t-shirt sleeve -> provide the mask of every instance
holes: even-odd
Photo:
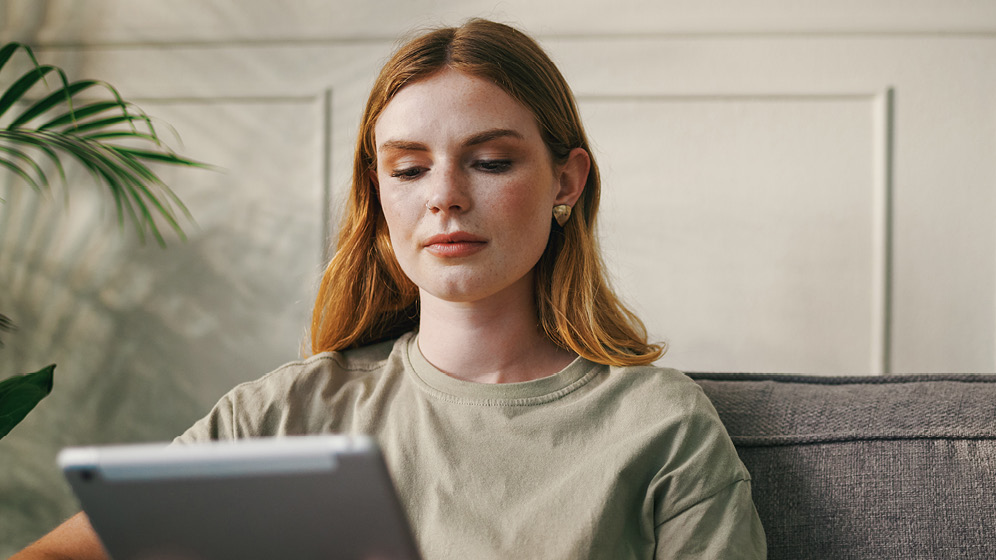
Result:
[[[293,387],[300,371],[297,362],[284,366],[256,380],[239,384],[222,397],[207,414],[174,440],[177,445],[217,440],[227,440],[284,435],[288,419],[298,420],[303,404],[311,402],[306,398],[294,398],[287,386]],[[312,392],[304,389],[305,396],[310,396]],[[289,409],[298,411],[296,417]]]
[[[339,417],[334,414],[331,398],[339,394],[344,376],[334,376],[326,367],[331,361],[328,356],[320,356],[314,359],[286,364],[258,379],[239,384],[222,397],[207,414],[174,440],[175,444],[184,444],[211,441],[326,433],[334,432],[337,427],[333,421]]]
[[[766,559],[765,535],[751,496],[751,478],[716,411],[699,387],[694,386],[687,413],[681,417],[680,428],[674,433],[667,451],[667,460],[652,488],[657,505],[654,518],[657,559]]]
[[[173,444],[189,444],[217,440],[234,439],[236,435],[234,416],[234,404],[230,396],[223,396],[207,415],[196,422],[182,434],[173,440]]]
[[[656,560],[693,559],[753,560],[766,558],[766,544],[764,532],[751,497],[750,480],[739,480],[710,495],[657,526],[657,547]]]

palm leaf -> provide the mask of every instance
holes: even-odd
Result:
[[[12,320],[8,317],[6,315],[0,314],[0,332],[9,332],[15,330],[16,328]],[[0,347],[4,346],[2,340],[0,340]]]
[[[7,167],[26,180],[36,191],[40,191],[48,186],[47,178],[41,166],[27,153],[19,149],[0,144],[0,152],[4,152],[13,156],[11,159],[0,157],[0,165]],[[31,168],[38,178],[37,182],[24,168]],[[15,159],[21,162],[21,164],[16,163]]]
[[[127,220],[132,222],[142,242],[150,233],[160,245],[166,245],[160,223],[164,224],[184,240],[180,217],[192,222],[193,218],[178,196],[165,184],[148,164],[206,168],[210,166],[180,156],[169,149],[157,134],[151,118],[134,105],[124,100],[114,86],[95,80],[70,81],[60,68],[38,63],[29,47],[18,43],[9,43],[0,48],[0,79],[4,67],[19,50],[24,51],[33,63],[33,68],[16,79],[0,96],[0,117],[23,105],[24,109],[14,114],[9,124],[0,129],[0,168],[6,168],[36,190],[45,190],[52,184],[43,162],[53,166],[65,186],[64,158],[75,160],[111,193],[121,226]],[[34,102],[27,99],[31,92],[45,85],[45,77],[57,75],[61,84]],[[104,94],[104,98],[92,98],[94,92]],[[84,93],[91,97],[85,99],[78,97]]]
[[[15,163],[9,160],[0,157],[0,166],[8,169],[30,185],[34,190],[38,191],[42,190],[42,186],[34,178]],[[2,198],[0,202],[5,202]]]
[[[62,72],[58,68],[48,65],[43,66],[36,66],[36,68],[27,72],[5,90],[3,95],[0,98],[0,117],[4,114],[31,89],[40,81],[44,81],[44,77],[51,72]]]
[[[37,372],[11,377],[0,382],[0,439],[4,436],[32,410],[38,403],[43,398],[51,392],[53,385],[53,376],[55,365],[50,365]]]
[[[48,162],[54,165],[61,179],[64,183],[66,179],[64,169],[61,164],[58,154],[49,143],[35,137],[29,133],[27,134],[17,131],[10,131],[0,130],[0,143],[4,142],[4,137],[7,137],[7,144],[14,145],[21,145],[33,147],[45,154],[49,158]]]
[[[12,129],[17,128],[55,107],[66,100],[67,95],[71,98],[82,91],[99,84],[94,81],[80,81],[71,84],[66,88],[53,92],[24,110],[8,127]]]
[[[0,70],[13,55],[16,51],[22,47],[22,45],[16,42],[12,42],[7,44],[0,47]]]
[[[130,115],[118,115],[103,119],[96,119],[81,123],[77,123],[73,129],[73,133],[77,135],[92,130],[113,130],[115,125],[128,124],[132,132],[136,130],[132,123],[136,121],[145,121],[145,116]],[[159,139],[149,134],[154,138],[158,141]]]
[[[69,111],[37,127],[36,130],[45,130],[59,128],[63,128],[62,132],[72,132],[79,124],[81,120],[97,114],[113,110],[121,106],[115,101],[103,101],[76,107]]]

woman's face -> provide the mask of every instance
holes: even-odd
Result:
[[[377,154],[376,181],[393,248],[402,269],[422,292],[447,301],[464,302],[478,301],[509,290],[532,290],[531,273],[543,252],[550,234],[552,206],[563,201],[572,204],[581,192],[564,194],[564,166],[554,166],[532,113],[492,82],[447,68],[401,89],[382,111],[374,128]]]

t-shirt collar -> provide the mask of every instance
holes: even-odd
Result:
[[[452,377],[434,367],[422,354],[417,343],[417,332],[406,334],[406,367],[419,385],[441,398],[485,405],[526,405],[539,404],[560,398],[586,383],[597,374],[597,370],[603,367],[578,357],[562,370],[551,376],[525,382],[492,384],[471,382]]]

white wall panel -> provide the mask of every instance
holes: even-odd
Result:
[[[600,160],[604,162],[603,245],[621,291],[647,321],[652,334],[670,341],[673,352],[663,362],[690,370],[875,372],[882,360],[872,343],[881,324],[877,227],[883,222],[875,213],[880,192],[873,173],[873,97],[727,97],[717,98],[582,98],[581,105]]]
[[[594,35],[758,33],[781,34],[816,33],[975,33],[996,31],[996,4],[988,0],[839,0],[832,2],[813,0],[754,0],[748,3],[725,0],[574,0],[570,2],[537,2],[530,0],[301,0],[169,0],[3,0],[0,7],[6,7],[7,33],[21,32],[48,43],[111,43],[345,40],[377,38],[393,41],[398,34],[420,26],[457,23],[472,15],[512,22],[539,34],[586,36]]]
[[[874,343],[887,353],[883,360],[891,372],[996,371],[996,220],[996,168],[991,161],[996,149],[996,98],[991,95],[996,82],[996,37],[959,36],[835,37],[720,37],[564,38],[547,41],[580,98],[612,96],[791,96],[878,95],[893,90],[894,110],[888,122],[876,117],[877,136],[891,135],[892,154],[877,159],[876,177],[888,173],[892,207],[889,236],[892,248],[888,271],[889,330]],[[843,134],[823,156],[831,157],[834,150],[846,148],[851,139]],[[759,164],[750,173],[769,172]],[[697,168],[699,160],[690,158],[687,165]],[[610,138],[595,138],[597,142],[617,141]],[[821,370],[815,364],[804,371]]]

